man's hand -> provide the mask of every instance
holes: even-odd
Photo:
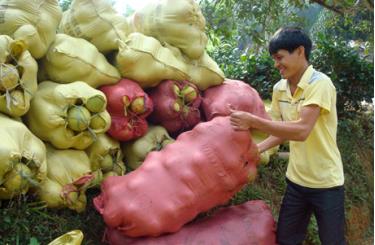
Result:
[[[257,117],[252,114],[247,112],[230,109],[231,113],[230,118],[231,125],[235,131],[245,131],[255,126],[254,125]]]

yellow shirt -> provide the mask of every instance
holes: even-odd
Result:
[[[326,188],[343,185],[344,181],[343,167],[339,150],[336,143],[337,123],[336,100],[336,90],[332,82],[329,77],[322,73],[317,71],[310,65],[305,72],[298,83],[297,88],[293,96],[290,91],[288,81],[284,79],[280,80],[273,88],[273,95],[271,108],[272,117],[282,121],[291,121],[298,120],[301,108],[310,104],[318,105],[321,109],[318,119],[308,137],[305,141],[290,141],[290,157],[286,175],[289,180],[299,185],[312,188]]]

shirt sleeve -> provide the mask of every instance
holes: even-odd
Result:
[[[335,88],[331,83],[330,81],[326,80],[318,80],[309,85],[305,90],[305,99],[302,105],[303,106],[311,105],[313,104],[317,105],[324,110],[322,111],[324,112],[329,112],[331,111],[331,107],[334,102],[333,101],[336,96],[336,93]]]

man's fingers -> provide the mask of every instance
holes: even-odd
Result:
[[[229,110],[232,114],[236,112],[236,110],[229,108]]]
[[[239,124],[241,121],[239,118],[232,117],[231,116],[230,121],[233,123]]]
[[[232,128],[236,131],[247,131],[248,129],[238,126],[233,126],[232,124]]]
[[[240,124],[242,123],[235,121],[231,121],[231,125],[234,130],[238,131],[247,130],[247,129],[243,127],[244,126]]]
[[[238,115],[237,111],[231,111],[231,113],[230,117],[233,118],[239,118],[239,113]]]
[[[227,104],[227,107],[231,113],[237,112],[237,111],[233,105],[231,104]]]

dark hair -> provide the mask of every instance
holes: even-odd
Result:
[[[304,33],[302,29],[293,27],[285,27],[287,28],[282,28],[277,31],[272,37],[269,44],[269,53],[272,55],[278,52],[278,50],[282,49],[286,50],[290,53],[300,46],[303,46],[305,50],[305,56],[307,61],[309,61],[309,57],[312,47],[312,42],[306,33]]]

